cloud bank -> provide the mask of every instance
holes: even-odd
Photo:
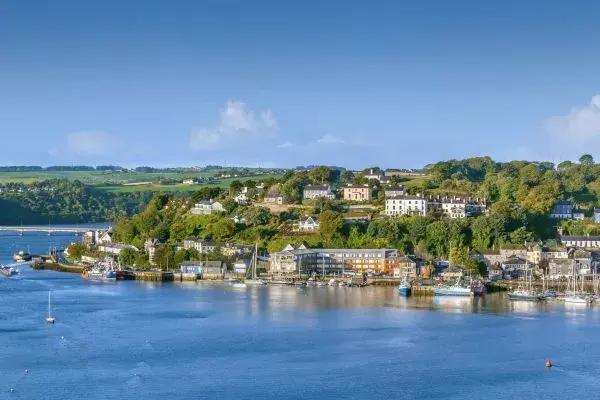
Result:
[[[278,124],[273,112],[269,109],[258,112],[247,109],[246,104],[240,101],[235,101],[229,100],[226,104],[225,108],[221,111],[218,125],[212,128],[201,128],[190,133],[190,148],[195,151],[221,149],[235,147],[275,135],[278,129]]]
[[[600,137],[600,95],[594,95],[588,105],[573,108],[565,115],[549,117],[545,122],[545,128],[550,135],[555,145],[559,146],[560,149],[584,150],[588,146],[597,142]]]

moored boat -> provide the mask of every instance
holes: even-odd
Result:
[[[27,262],[32,260],[32,255],[29,253],[24,251],[20,251],[18,252],[13,254],[13,260],[18,263],[21,262]]]
[[[509,300],[518,301],[538,301],[543,299],[543,295],[538,292],[532,290],[522,289],[517,289],[508,293]]]
[[[406,275],[402,280],[398,288],[399,295],[407,297],[411,295],[412,284],[409,279]]]
[[[471,296],[471,288],[462,285],[459,278],[454,285],[450,285],[442,284],[436,286],[433,290],[434,295],[439,296]]]
[[[9,266],[0,265],[0,274],[1,274],[7,277],[10,277],[17,274],[18,272],[16,269]]]

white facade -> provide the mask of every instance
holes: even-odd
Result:
[[[385,214],[389,216],[416,215],[425,216],[428,208],[427,200],[420,196],[398,196],[386,199],[385,206]]]
[[[308,185],[304,187],[303,196],[304,199],[311,199],[324,198],[328,199],[333,200],[335,196],[331,191],[330,187],[326,185]]]
[[[568,247],[587,248],[600,248],[600,236],[562,236],[561,240],[564,245]]]
[[[214,212],[221,212],[225,211],[221,203],[210,200],[208,201],[202,201],[194,205],[194,206],[191,210],[192,214],[197,215],[208,215]]]
[[[317,231],[319,228],[319,224],[316,218],[314,217],[308,216],[300,219],[297,226],[296,230],[298,231],[311,232]]]

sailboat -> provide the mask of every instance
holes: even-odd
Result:
[[[257,273],[257,244],[255,244],[255,249],[251,263],[251,264],[246,273],[246,277],[245,281],[244,281],[246,285],[265,285],[266,281],[258,278]]]
[[[573,266],[571,279],[569,285],[571,290],[567,290],[564,300],[566,304],[580,304],[584,305],[592,303],[592,298],[589,294],[584,292],[584,278],[581,274],[581,287],[578,291],[577,284],[578,286],[577,277],[575,271],[575,266]],[[570,285],[572,281],[572,286]]]
[[[55,316],[54,318],[51,314],[51,293],[49,290],[48,295],[48,315],[46,319],[46,322],[52,324],[55,322]]]
[[[517,289],[510,292],[508,295],[509,300],[520,301],[538,301],[543,299],[543,295],[534,290],[532,280],[532,274],[527,263],[525,271],[524,281],[520,283]],[[527,276],[529,271],[529,277]]]

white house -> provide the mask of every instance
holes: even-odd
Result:
[[[98,251],[102,253],[107,253],[115,255],[120,255],[120,254],[124,249],[129,248],[137,252],[138,250],[137,248],[131,245],[120,243],[113,243],[109,244],[102,244],[97,247]]]
[[[221,203],[211,200],[208,201],[202,201],[195,204],[191,210],[192,214],[197,215],[208,215],[214,212],[224,212],[225,210]]]
[[[414,196],[412,195],[405,195],[401,196],[397,196],[385,199],[385,214],[389,216],[414,215],[426,216],[428,205],[427,200],[423,197],[419,195]]]
[[[313,232],[318,230],[319,228],[319,224],[316,217],[308,216],[307,216],[300,218],[300,219],[295,230],[305,232]]]
[[[248,195],[248,187],[244,186],[245,187],[242,187],[240,191],[234,198],[234,200],[237,204],[244,205],[248,204],[249,200]]]
[[[148,255],[148,256],[150,263],[154,263],[154,257],[156,250],[157,245],[159,244],[157,239],[147,239],[144,244],[144,248]]]
[[[331,200],[333,200],[335,197],[331,190],[330,186],[326,185],[305,185],[303,193],[303,199],[310,199],[325,198]]]
[[[193,249],[197,250],[201,254],[208,254],[214,251],[217,246],[215,243],[200,239],[196,238],[192,238],[184,240],[183,244],[183,248],[187,250],[188,249]]]
[[[585,248],[600,248],[600,236],[591,236],[561,236],[561,240],[563,244],[568,247]]]

